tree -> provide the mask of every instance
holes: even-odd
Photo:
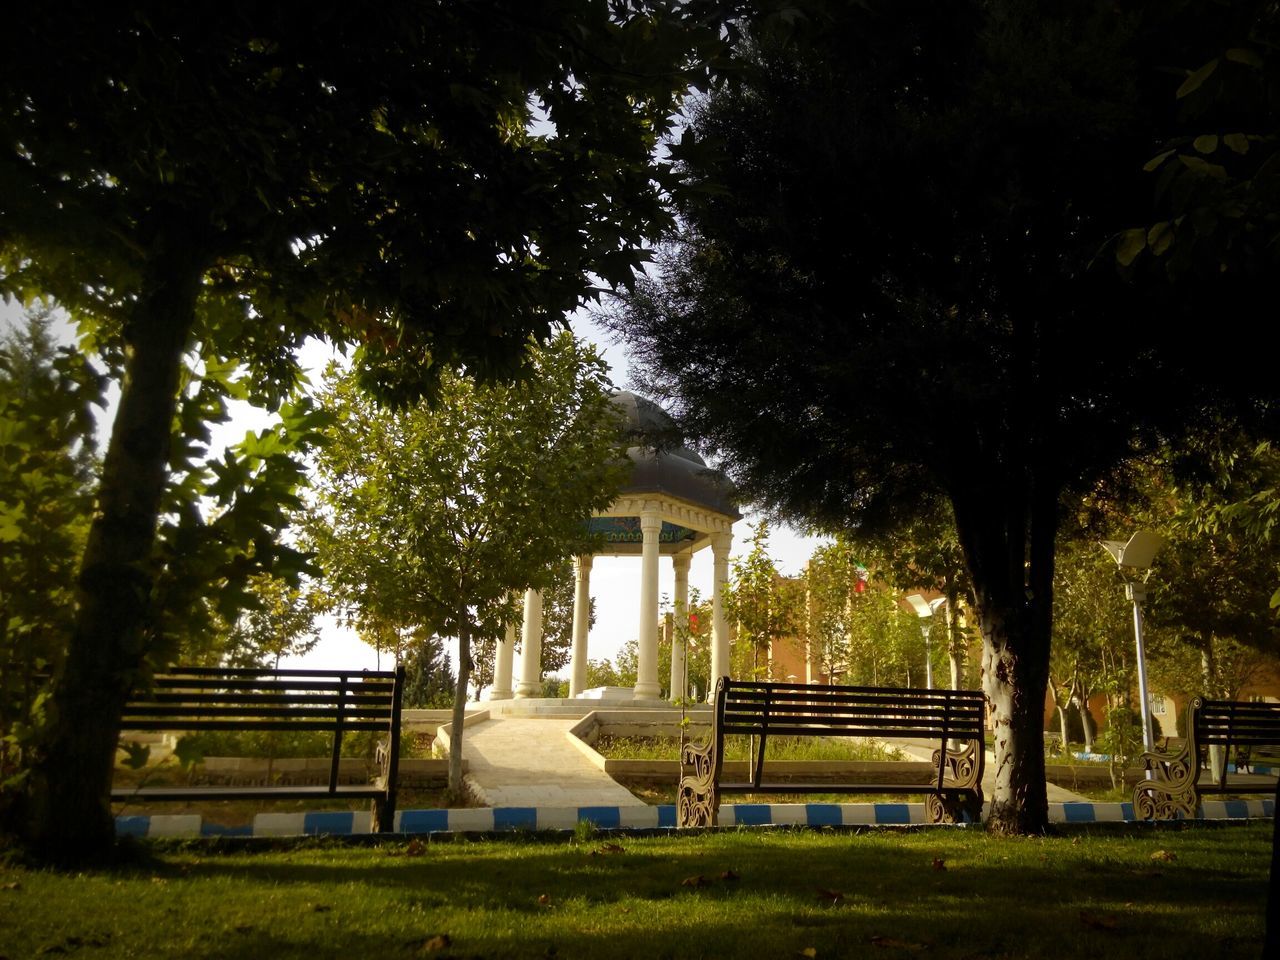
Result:
[[[723,597],[728,618],[736,624],[736,640],[740,642],[736,652],[735,675],[742,676],[748,674],[755,679],[768,679],[770,649],[773,643],[787,637],[798,636],[802,623],[802,597],[799,591],[782,578],[768,554],[768,521],[762,520],[754,525],[748,555],[734,559],[731,578]]]
[[[1132,678],[1127,670],[1112,684],[1112,665],[1125,662],[1131,636],[1131,612],[1127,609],[1113,563],[1096,541],[1084,539],[1059,543],[1055,568],[1054,611],[1054,636],[1049,667],[1049,687],[1058,710],[1064,749],[1071,740],[1067,719],[1069,708],[1079,709],[1085,749],[1091,749],[1096,731],[1087,705],[1095,693],[1107,692],[1111,709],[1119,706],[1117,698],[1127,699],[1129,691],[1123,686]]]
[[[912,686],[920,686],[923,678],[925,649],[916,615],[904,609],[898,593],[875,581],[861,594],[855,595],[851,603],[849,645],[846,681],[858,685],[889,686]]]
[[[251,577],[249,588],[254,598],[251,606],[241,612],[235,622],[227,626],[223,640],[214,651],[217,662],[235,665],[279,667],[281,658],[301,656],[313,649],[320,640],[318,619],[328,608],[327,599],[315,583],[299,587],[263,573]]]
[[[572,643],[575,578],[572,560],[556,564],[553,570],[550,586],[543,594],[543,629],[541,659],[541,671],[543,675],[557,672],[569,664]],[[588,614],[589,626],[595,626],[595,600],[591,600]]]
[[[549,587],[557,563],[589,549],[587,521],[592,511],[607,507],[622,482],[621,435],[601,360],[566,332],[541,349],[530,348],[532,375],[513,385],[480,386],[465,376],[442,373],[436,404],[420,403],[397,414],[381,408],[361,392],[352,374],[329,373],[322,401],[337,419],[331,438],[317,456],[316,509],[311,533],[331,591],[359,625],[365,620],[457,638],[458,650],[448,785],[456,797],[462,795],[463,720],[471,677],[473,638],[499,639],[517,614],[511,593]]]
[[[721,48],[717,5],[553,0],[516,6],[483,0],[477,3],[294,11],[249,2],[215,9],[150,3],[122,12],[84,4],[35,7],[11,26],[12,53],[0,67],[0,291],[24,299],[48,293],[73,312],[123,388],[96,494],[99,507],[83,553],[67,657],[55,681],[53,718],[33,778],[26,832],[33,846],[69,861],[99,856],[115,838],[107,797],[121,706],[154,656],[145,625],[153,596],[152,562],[165,493],[184,354],[194,349],[214,367],[237,357],[253,371],[247,394],[273,408],[299,376],[291,352],[309,334],[360,344],[365,381],[403,404],[435,390],[441,371],[455,363],[482,377],[518,371],[529,335],[541,339],[600,284],[626,283],[644,255],[638,248],[667,221],[660,197],[675,179],[652,155],[678,101]],[[178,490],[179,509],[192,510],[191,490]],[[547,132],[530,130],[535,106]],[[184,405],[183,417],[209,412]]]
[[[92,485],[96,472],[92,407],[103,404],[103,380],[75,349],[57,347],[51,334],[52,314],[43,308],[28,312],[24,328],[8,332],[0,342],[0,820],[19,794],[26,778],[37,723],[36,708],[47,688],[47,677],[63,659],[75,585],[75,560],[87,536],[92,510]]]
[[[1177,123],[1171,93],[1185,78],[1166,68],[1228,39],[1242,15],[1220,18],[1215,4],[975,3],[805,4],[813,16],[786,36],[750,24],[743,32],[741,81],[714,90],[691,111],[684,167],[693,187],[678,203],[680,226],[654,277],[624,298],[612,321],[630,345],[649,394],[671,402],[688,433],[715,447],[742,494],[785,518],[836,529],[859,528],[869,536],[899,528],[939,496],[951,505],[983,639],[983,682],[992,710],[996,756],[990,825],[997,832],[1041,832],[1048,825],[1041,727],[1050,651],[1055,546],[1063,502],[1157,439],[1177,437],[1212,409],[1269,410],[1277,391],[1264,362],[1232,346],[1248,339],[1245,303],[1265,281],[1199,275],[1191,285],[1136,283],[1117,272],[1113,253],[1124,228],[1146,220],[1153,203],[1142,166]],[[1215,317],[1215,336],[1188,341],[1167,335],[1172,318]]]
[[[804,570],[807,599],[806,637],[808,648],[808,658],[815,672],[833,682],[836,674],[845,672],[850,658],[850,638],[853,631],[853,607],[856,575],[853,556],[847,542],[838,539],[834,544],[817,547]]]
[[[938,592],[946,602],[941,618],[946,628],[945,649],[949,663],[951,688],[960,689],[968,636],[962,625],[964,608],[972,605],[972,586],[965,564],[964,554],[958,539],[950,506],[944,499],[920,504],[915,515],[904,519],[897,527],[876,538],[862,538],[856,530],[848,535],[858,551],[876,568],[878,577],[899,591],[912,592],[922,588]],[[931,631],[937,622],[937,618],[929,624]]]
[[[439,637],[418,632],[409,642],[404,656],[405,676],[404,706],[411,708],[440,708],[452,706],[456,683],[456,678],[450,665],[443,640]]]

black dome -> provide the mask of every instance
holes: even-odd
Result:
[[[732,503],[734,487],[722,474],[709,468],[701,456],[686,446],[676,424],[661,406],[648,399],[627,391],[618,391],[611,400],[624,416],[623,428],[630,444],[627,453],[633,465],[632,475],[619,492],[625,494],[664,493],[736,519],[741,516]]]

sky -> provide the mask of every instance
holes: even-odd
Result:
[[[596,622],[589,636],[589,657],[595,660],[612,659],[624,643],[638,636],[640,575],[640,557],[596,557],[591,574],[591,594],[596,604]],[[320,643],[306,656],[288,661],[283,665],[325,669],[331,668],[358,669],[379,667],[377,653],[331,619],[322,626]],[[595,344],[610,367],[610,376],[616,388],[631,388],[626,350],[591,320],[584,310],[569,319],[576,335]],[[820,539],[803,536],[787,527],[775,526],[770,530],[769,552],[784,575],[798,575]],[[231,421],[214,429],[212,451],[240,440],[248,430],[262,429],[270,421],[266,414],[245,404],[235,404]],[[710,598],[713,572],[710,548],[695,553],[689,575],[690,588]],[[338,354],[321,341],[308,341],[299,359],[315,383],[326,364]],[[745,518],[734,525],[731,561],[747,552],[751,525],[759,518],[744,509]],[[668,599],[674,595],[674,574],[669,562],[660,563],[659,594]],[[116,391],[98,424],[101,450],[109,433]],[[21,314],[14,304],[0,302],[0,326],[12,325]],[[74,332],[68,324],[55,331],[64,342],[74,342]]]

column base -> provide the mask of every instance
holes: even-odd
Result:
[[[507,700],[512,699],[514,693],[510,690],[501,691],[491,690],[488,699],[492,701],[497,700]]]
[[[659,700],[661,691],[660,685],[656,682],[637,682],[634,687],[634,699],[639,700]]]
[[[522,681],[516,685],[514,693],[514,698],[519,699],[540,698],[542,693],[542,684],[533,684]]]

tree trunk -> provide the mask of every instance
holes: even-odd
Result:
[[[203,265],[187,249],[153,258],[126,330],[126,361],[120,401],[105,459],[98,494],[98,511],[91,528],[78,576],[76,617],[64,666],[55,680],[49,721],[32,771],[26,837],[34,851],[48,859],[64,862],[95,860],[107,855],[115,842],[109,795],[123,706],[141,675],[147,650],[144,630],[153,579],[149,569],[165,483],[181,361],[193,324]]]
[[[1080,697],[1081,706],[1078,708],[1081,716],[1081,725],[1085,751],[1092,753],[1094,748],[1094,743],[1096,732],[1092,715],[1088,703],[1089,697],[1087,692]]]
[[[462,769],[465,711],[468,700],[468,689],[472,667],[470,645],[470,628],[468,624],[468,612],[465,608],[460,612],[459,625],[459,661],[450,732],[448,774],[448,791],[453,802],[462,802],[466,797]]]
[[[1219,687],[1212,635],[1204,638],[1201,648],[1201,665],[1205,697],[1217,698]],[[1227,759],[1226,754],[1221,744],[1211,744],[1208,749],[1209,771],[1213,780],[1219,779]]]
[[[1028,483],[1026,488],[1001,491],[962,489],[952,496],[958,533],[974,585],[976,608],[983,639],[983,687],[988,699],[994,743],[994,766],[988,826],[992,832],[1006,834],[1041,834],[1048,831],[1048,807],[1045,774],[1043,729],[1049,666],[1055,537],[1057,530],[1057,487],[1050,483]]]

